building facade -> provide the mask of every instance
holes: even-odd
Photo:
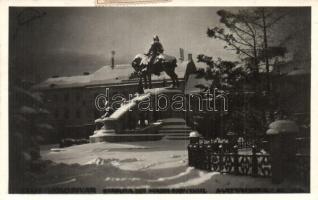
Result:
[[[32,90],[40,91],[43,95],[46,107],[50,112],[49,120],[56,129],[57,136],[59,139],[68,137],[75,138],[86,138],[93,133],[94,127],[94,121],[105,113],[102,109],[96,106],[96,100],[98,96],[102,96],[106,97],[110,104],[120,99],[118,98],[112,99],[115,95],[123,97],[128,100],[130,95],[137,93],[139,79],[129,79],[129,77],[133,72],[131,65],[115,65],[114,67],[108,66],[103,67],[91,74],[85,73],[85,75],[64,77],[54,76],[34,86]],[[159,76],[152,76],[153,88],[165,87],[172,83],[170,79],[164,72]],[[183,88],[183,80],[186,69],[187,62],[180,63],[176,69],[176,70],[180,83],[180,87]],[[102,97],[101,101],[97,101],[99,105],[104,104]]]

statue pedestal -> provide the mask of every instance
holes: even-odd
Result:
[[[269,125],[269,129],[268,129],[266,134],[270,136],[270,148],[271,158],[272,178],[272,182],[277,184],[282,183],[284,179],[294,179],[295,171],[295,159],[296,153],[295,151],[296,147],[295,140],[295,136],[299,129],[295,122],[288,120],[277,120]]]
[[[158,119],[176,117],[184,117],[184,112],[182,111],[174,112],[169,103],[173,96],[177,94],[182,94],[181,90],[176,89],[158,88],[146,90],[146,93],[135,97],[130,101],[122,104],[120,108],[119,108],[108,117],[97,119],[95,122],[99,130],[94,131],[94,135],[90,136],[90,142],[115,141],[121,142],[122,141],[156,140],[160,139],[164,136],[157,133],[161,124],[160,122],[156,122]],[[145,109],[140,109],[140,103],[143,103],[143,107],[145,105],[153,106],[153,108]],[[161,95],[165,97],[167,101],[160,101]],[[162,108],[166,106],[164,109],[157,111],[156,105]]]
[[[161,126],[161,123],[154,123],[144,128],[143,128],[132,130],[123,130],[119,133],[117,132],[113,129],[101,129],[94,132],[94,135],[90,136],[90,143],[103,142],[122,142],[143,141],[151,141],[160,140],[165,136],[162,134],[158,134],[158,131]]]
[[[89,137],[90,143],[94,143],[106,141],[102,138],[108,137],[107,136],[115,134],[115,130],[113,129],[106,130],[104,129],[99,129],[101,130],[94,131],[94,135],[93,135]]]

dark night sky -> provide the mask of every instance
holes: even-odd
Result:
[[[154,34],[158,34],[167,54],[178,56],[180,47],[184,48],[186,53],[191,52],[195,56],[201,53],[225,59],[235,59],[233,53],[223,49],[224,43],[220,41],[209,39],[206,34],[207,27],[219,26],[219,18],[215,12],[221,8],[212,7],[168,8],[161,7],[153,8],[123,8],[38,8],[21,13],[22,8],[10,8],[10,58],[21,71],[26,78],[37,82],[53,75],[70,75],[81,74],[85,71],[93,72],[102,66],[109,64],[110,50],[116,50],[116,63],[130,63],[135,54],[147,51],[151,43]],[[289,51],[293,52],[303,58],[310,58],[310,10],[306,8],[292,8],[292,14],[274,29],[274,40],[289,34],[293,34],[293,40],[287,44]],[[21,19],[25,19],[42,12],[46,14],[22,25]]]

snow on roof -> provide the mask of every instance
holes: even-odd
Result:
[[[91,75],[82,75],[80,76],[76,76],[62,77],[58,77],[54,78],[52,77],[38,84],[33,87],[35,89],[47,89],[52,88],[50,89],[57,88],[76,87],[84,86],[90,82]]]
[[[58,77],[52,77],[34,86],[33,89],[46,89],[65,88],[82,87],[95,85],[112,84],[119,84],[125,82],[129,79],[130,74],[134,72],[134,70],[130,64],[119,64],[112,68],[109,65],[101,67],[100,69],[91,74],[87,75],[70,76]],[[176,67],[175,71],[179,78],[184,78],[185,70],[186,72],[187,61],[179,62]],[[152,75],[152,80],[156,81],[161,80],[169,80],[170,78],[165,72],[161,72],[160,76]]]
[[[134,72],[134,69],[128,64],[120,64],[122,65],[117,65],[113,68],[112,68],[109,66],[105,66],[93,73],[90,81],[90,85],[108,83],[119,83],[122,81],[120,80],[128,79],[130,75],[130,74]]]
[[[101,67],[100,69],[93,73],[88,75],[71,76],[63,77],[52,77],[38,84],[33,87],[35,89],[47,89],[62,88],[81,87],[100,84],[112,84],[121,83],[122,80],[127,80],[132,72],[133,72],[133,68],[128,64],[117,64],[113,69],[109,66],[110,65]]]
[[[273,122],[269,125],[269,129],[267,130],[267,134],[272,135],[282,133],[294,133],[299,131],[299,129],[295,122],[290,120],[278,120]]]
[[[291,75],[301,75],[310,74],[311,68],[311,60],[305,59],[299,59],[297,60],[291,60],[285,63],[277,64],[279,65],[275,67],[273,71],[273,73],[287,74],[288,76],[291,72]]]
[[[287,76],[296,76],[309,74],[311,73],[307,70],[303,69],[297,69],[295,70],[294,70],[288,73]]]

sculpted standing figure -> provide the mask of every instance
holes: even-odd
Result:
[[[163,47],[159,40],[159,38],[156,34],[153,38],[153,42],[147,54],[149,57],[150,55],[150,65],[152,65],[154,61],[155,57],[163,53],[164,51]]]
[[[114,111],[111,106],[110,106],[108,101],[106,101],[105,104],[105,114],[101,116],[102,119],[110,116]]]

